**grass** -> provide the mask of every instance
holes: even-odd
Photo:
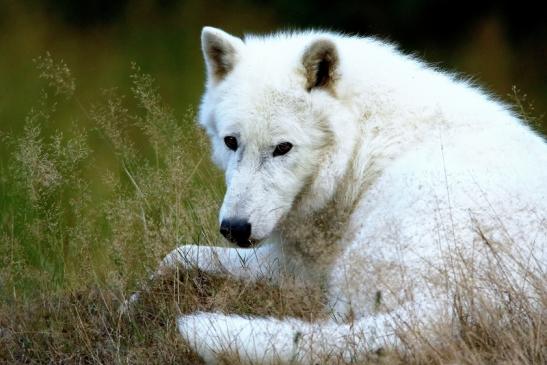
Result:
[[[200,360],[186,346],[177,333],[175,321],[177,315],[198,310],[283,317],[292,316],[312,320],[324,314],[321,293],[296,288],[281,290],[264,283],[248,284],[195,271],[172,273],[150,284],[130,315],[121,315],[117,309],[126,297],[141,286],[163,256],[181,243],[215,244],[222,241],[217,232],[217,213],[222,194],[221,175],[209,165],[205,137],[195,127],[193,111],[189,110],[184,118],[177,118],[162,100],[152,78],[133,65],[132,86],[126,97],[119,89],[104,90],[102,99],[89,105],[79,100],[77,85],[68,67],[62,62],[47,55],[37,60],[40,76],[46,85],[36,106],[28,113],[22,133],[1,135],[9,153],[2,161],[0,180],[0,363],[66,363],[199,364]],[[545,327],[547,298],[543,276],[535,279],[535,291],[540,301],[532,304],[520,296],[518,290],[497,276],[490,279],[492,292],[505,298],[499,308],[484,308],[471,288],[462,288],[462,297],[474,297],[473,303],[461,302],[461,331],[438,345],[421,341],[409,351],[370,354],[370,363],[456,363],[518,363],[541,364],[547,360]],[[79,112],[70,130],[55,131],[53,127],[60,105],[70,104]],[[106,154],[115,156],[114,163],[104,165],[100,159]]]
[[[46,55],[36,62],[46,86],[37,105],[28,114],[21,135],[1,135],[10,155],[2,161],[0,190],[0,362],[44,362],[87,361],[100,362],[123,358],[131,362],[144,359],[120,344],[120,336],[134,338],[143,350],[149,335],[133,326],[131,337],[126,331],[116,335],[116,308],[123,295],[136,289],[139,283],[157,264],[160,257],[182,242],[210,243],[217,240],[216,217],[217,203],[222,192],[218,172],[207,168],[208,160],[201,152],[207,148],[200,131],[194,128],[193,114],[190,110],[184,120],[177,120],[171,110],[164,105],[150,77],[133,68],[131,96],[136,109],[129,111],[125,97],[114,90],[104,90],[104,99],[92,105],[85,105],[78,99],[75,80],[64,63]],[[70,131],[51,131],[61,103],[75,103],[86,123],[75,121]],[[98,161],[105,151],[95,151],[90,146],[98,140],[116,157],[115,164],[106,169]],[[98,352],[96,347],[109,339],[117,350]],[[157,323],[156,329],[165,327]]]

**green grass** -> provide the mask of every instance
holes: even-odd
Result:
[[[0,185],[0,221],[2,225],[2,282],[2,298],[32,295],[40,288],[75,288],[90,281],[107,282],[114,271],[135,278],[141,277],[151,263],[179,242],[206,242],[216,238],[216,229],[208,231],[216,222],[216,205],[222,192],[219,175],[210,165],[203,152],[207,147],[200,131],[195,128],[194,115],[190,110],[183,119],[177,119],[171,110],[163,104],[150,76],[143,74],[135,65],[130,93],[137,107],[131,112],[125,104],[126,98],[114,90],[105,90],[102,101],[85,106],[74,93],[75,83],[66,65],[57,63],[48,55],[38,61],[42,77],[49,85],[42,93],[39,104],[26,116],[22,134],[16,136],[7,134],[2,137],[10,154],[3,161]],[[86,119],[86,124],[75,122],[69,130],[59,131],[50,127],[58,112],[57,107],[59,102],[76,104]],[[107,168],[99,162],[104,153],[114,157]],[[100,139],[102,150],[94,150],[91,145]],[[95,274],[90,278],[82,277],[82,272]]]
[[[4,134],[2,139],[9,154],[2,162],[0,188],[0,361],[11,362],[143,362],[147,359],[173,361],[182,354],[164,352],[164,357],[154,356],[162,347],[149,344],[157,337],[174,342],[175,333],[166,330],[165,325],[175,319],[160,308],[143,330],[138,319],[122,324],[116,310],[124,295],[138,288],[139,284],[155,267],[160,257],[182,242],[208,243],[217,240],[216,218],[217,204],[222,193],[219,173],[212,169],[204,152],[207,148],[203,136],[195,127],[193,111],[180,119],[163,103],[151,77],[142,73],[134,66],[130,93],[131,104],[117,90],[105,90],[101,101],[87,106],[79,100],[75,81],[67,66],[47,55],[37,60],[40,76],[47,84],[38,103],[26,117],[22,133],[18,135]],[[76,121],[70,129],[61,131],[52,128],[61,102],[75,104],[78,118],[86,117],[85,123]],[[100,160],[105,153],[115,157],[106,169]],[[90,146],[94,143],[108,149],[97,151]],[[136,106],[130,111],[127,104]]]

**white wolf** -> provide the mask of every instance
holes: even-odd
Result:
[[[252,36],[241,39],[209,26],[202,31],[202,46],[207,68],[207,82],[198,119],[211,139],[214,162],[225,172],[227,189],[220,213],[220,231],[240,248],[181,246],[165,258],[159,272],[173,266],[196,267],[209,272],[225,273],[244,280],[280,280],[282,273],[291,273],[301,284],[325,287],[331,316],[323,322],[310,323],[295,319],[256,318],[216,313],[195,313],[178,318],[179,332],[207,363],[216,363],[225,354],[236,356],[244,363],[327,363],[356,361],[379,347],[399,344],[405,327],[422,336],[434,336],[442,325],[455,326],[454,301],[462,300],[457,281],[473,279],[472,288],[487,291],[488,269],[505,268],[503,279],[523,288],[523,295],[534,292],[531,277],[544,279],[547,235],[547,145],[506,106],[468,82],[431,67],[375,38],[352,37],[326,32],[279,33],[264,37]]]

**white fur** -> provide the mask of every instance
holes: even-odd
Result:
[[[547,217],[547,147],[545,141],[531,131],[508,107],[466,81],[433,68],[379,40],[322,32],[280,33],[264,37],[249,36],[242,41],[214,28],[204,28],[204,38],[214,36],[234,47],[233,68],[219,81],[209,75],[200,111],[200,121],[211,139],[214,161],[225,171],[227,190],[219,217],[247,219],[252,225],[252,237],[263,244],[251,249],[182,246],[165,258],[163,266],[197,266],[211,272],[223,272],[246,280],[277,279],[287,271],[304,284],[326,286],[332,318],[319,323],[307,323],[294,319],[250,318],[212,313],[197,313],[179,318],[179,329],[185,339],[209,363],[216,363],[222,355],[238,356],[245,363],[310,363],[333,356],[342,362],[350,362],[383,345],[398,345],[397,328],[408,323],[425,335],[437,324],[453,322],[451,282],[470,276],[469,270],[477,270],[477,281],[483,269],[503,263],[512,269],[507,279],[526,287],[525,270],[545,274]],[[302,60],[305,50],[318,39],[330,40],[336,47],[339,59],[336,79],[331,89],[306,89],[306,76]],[[316,234],[309,217],[331,204],[332,236]],[[271,157],[276,144],[289,141],[295,147],[284,156]],[[224,146],[223,137],[237,136],[240,146],[235,153]],[[454,256],[467,263],[465,272],[458,271]],[[303,232],[286,232],[287,224]],[[484,244],[484,236],[496,247]],[[527,263],[524,268],[515,261]]]

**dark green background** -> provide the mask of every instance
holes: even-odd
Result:
[[[41,87],[32,60],[48,51],[56,58],[62,58],[71,68],[77,80],[77,95],[83,103],[92,102],[101,89],[113,87],[126,88],[129,83],[130,63],[134,61],[157,79],[161,94],[178,115],[184,114],[188,106],[197,104],[202,88],[204,74],[199,45],[199,33],[203,25],[213,25],[239,35],[250,32],[267,32],[281,29],[324,28],[353,33],[372,34],[397,42],[404,51],[412,52],[439,66],[468,75],[504,99],[515,84],[536,107],[535,115],[541,115],[547,108],[547,27],[546,14],[536,2],[467,1],[445,2],[422,0],[398,0],[387,2],[257,0],[222,1],[130,0],[117,1],[97,0],[72,1],[68,0],[0,0],[0,130],[19,130],[25,115],[38,98]],[[60,109],[59,126],[70,122],[74,111]]]

